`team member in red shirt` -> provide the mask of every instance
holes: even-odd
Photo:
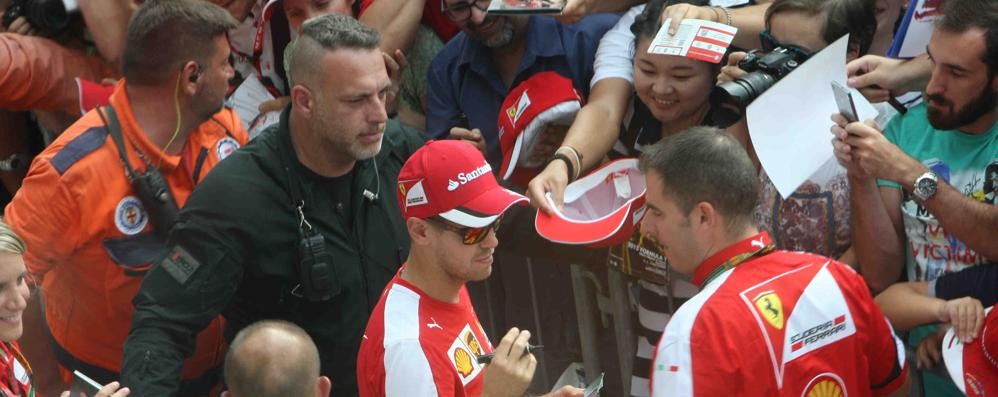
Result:
[[[668,324],[658,345],[651,373],[652,396],[732,395],[837,396],[905,395],[907,391],[907,368],[901,343],[893,336],[892,329],[872,298],[862,278],[845,265],[831,259],[807,253],[775,250],[770,237],[753,226],[752,214],[759,187],[752,163],[739,143],[723,131],[708,127],[694,127],[647,148],[641,157],[641,167],[647,178],[647,210],[641,230],[657,239],[663,246],[663,253],[676,270],[690,275],[701,291],[680,308]]]
[[[491,273],[494,251],[498,244],[495,232],[505,211],[514,204],[526,202],[526,198],[500,186],[481,152],[468,143],[460,141],[431,141],[411,155],[398,175],[398,199],[412,243],[408,260],[385,289],[368,322],[358,357],[357,374],[360,396],[522,396],[534,374],[536,359],[526,350],[530,332],[511,328],[494,351],[477,318],[465,287],[465,282],[485,280]],[[581,389],[566,386],[555,393],[559,396],[581,396]],[[490,364],[479,363],[477,357],[489,353],[496,354]]]
[[[178,0],[166,2],[147,2],[132,18],[122,59],[123,80],[116,87],[109,106],[90,111],[47,147],[34,161],[22,187],[6,210],[7,221],[24,238],[28,248],[24,258],[28,271],[41,288],[45,324],[28,324],[43,338],[37,346],[51,345],[62,370],[62,380],[68,382],[72,370],[78,370],[103,384],[119,379],[123,344],[131,324],[132,300],[149,265],[167,252],[164,237],[172,222],[150,206],[150,202],[136,189],[138,176],[158,171],[177,206],[183,206],[194,187],[219,162],[248,140],[236,113],[222,106],[232,69],[226,34],[236,23],[222,8],[202,1]],[[197,348],[184,369],[184,378],[191,381],[184,395],[203,395],[218,381],[215,371],[223,359],[221,325],[217,319],[200,337]],[[39,373],[51,368],[52,355],[31,355],[25,338],[25,349]],[[120,148],[134,173],[126,172]],[[121,146],[113,137],[115,129],[120,132]],[[49,386],[55,391],[64,388],[57,384]],[[166,198],[157,194],[153,200]]]

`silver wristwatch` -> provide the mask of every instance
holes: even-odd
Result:
[[[916,179],[912,191],[913,195],[920,201],[926,201],[935,195],[937,191],[937,186],[938,178],[936,174],[928,170]]]

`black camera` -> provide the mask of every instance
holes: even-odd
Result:
[[[340,287],[335,278],[335,270],[332,266],[332,259],[325,248],[325,238],[320,234],[312,234],[302,237],[299,241],[299,272],[303,291],[302,296],[307,300],[313,302],[327,301],[340,293]]]
[[[743,60],[738,63],[738,67],[748,73],[742,77],[730,82],[721,83],[714,88],[711,94],[711,101],[715,106],[714,116],[719,125],[726,127],[738,121],[742,115],[742,111],[754,100],[784,77],[794,70],[808,58],[802,54],[789,48],[779,47],[768,53],[759,55],[758,50],[750,51]]]
[[[156,233],[165,239],[170,228],[178,218],[179,208],[165,179],[157,169],[150,167],[144,172],[138,173],[131,180],[133,189],[146,210]]]
[[[29,24],[37,30],[44,36],[55,36],[64,31],[70,24],[70,14],[62,0],[11,0],[2,18],[2,24],[5,29],[9,29],[14,20],[23,15]]]

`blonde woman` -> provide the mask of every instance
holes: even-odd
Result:
[[[0,217],[0,397],[34,397],[36,392],[31,383],[31,368],[21,351],[17,341],[23,334],[22,315],[26,307],[29,293],[26,268],[22,257],[25,251],[25,243]],[[104,387],[95,397],[123,397],[128,395],[128,388],[120,389],[116,381]],[[62,396],[68,396],[70,392],[65,392]]]
[[[21,352],[17,342],[23,331],[21,317],[26,307],[29,290],[25,280],[26,270],[22,257],[25,250],[24,242],[0,218],[0,396],[34,396],[35,392],[31,384],[30,367]]]

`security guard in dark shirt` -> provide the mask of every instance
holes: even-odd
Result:
[[[384,102],[390,83],[379,47],[380,35],[351,18],[329,15],[306,22],[291,51],[292,105],[283,113],[279,125],[268,130],[209,174],[190,198],[171,232],[169,254],[148,273],[136,298],[133,323],[124,351],[122,382],[140,396],[176,396],[182,359],[194,348],[194,335],[220,312],[226,317],[229,338],[244,326],[261,319],[284,319],[305,328],[319,348],[322,374],[332,378],[334,396],[356,395],[356,356],[366,322],[381,293],[408,254],[409,241],[394,193],[397,176],[407,157],[423,143],[420,133],[392,124],[386,129]]]

